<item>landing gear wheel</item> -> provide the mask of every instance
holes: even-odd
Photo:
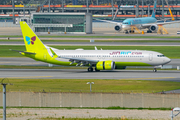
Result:
[[[97,70],[95,67],[95,71],[98,72],[101,70]]]
[[[88,72],[93,72],[93,68],[88,68]]]
[[[126,31],[125,30],[125,34],[128,34],[130,32]]]
[[[157,69],[155,68],[154,67],[153,72],[157,72]]]
[[[147,33],[152,33],[152,31],[150,30],[148,30]]]

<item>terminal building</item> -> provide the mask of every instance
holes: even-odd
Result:
[[[51,34],[55,33],[56,34],[60,33],[75,34],[91,34],[92,32],[92,14],[88,13],[33,13],[31,17],[32,21],[32,25],[33,29],[36,33],[43,33],[47,34],[47,33]]]
[[[1,12],[0,16],[2,19],[3,15],[7,18],[7,16],[12,17],[12,13],[14,13],[16,18],[17,17],[23,14],[23,12],[27,14],[31,14],[34,12],[41,12],[45,13],[49,12],[54,13],[73,12],[84,13],[84,12],[88,13],[92,13],[93,17],[97,18],[108,19],[112,19],[115,14],[115,13],[119,5],[119,11],[116,18],[117,20],[122,19],[138,17],[143,17],[141,16],[147,17],[147,16],[152,14],[154,2],[154,0],[16,0],[16,3],[13,4],[9,2],[0,2],[0,12]],[[157,0],[157,10],[156,14],[157,14],[156,18],[158,19],[167,18],[171,18],[168,7],[165,0]],[[180,0],[168,0],[168,2],[172,11],[176,20],[180,18]],[[10,1],[12,0],[8,0],[6,1]]]

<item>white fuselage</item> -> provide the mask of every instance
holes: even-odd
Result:
[[[122,62],[124,66],[135,65],[136,67],[136,64],[130,64],[132,63],[136,63],[137,61],[137,67],[139,62],[145,65],[147,64],[153,66],[163,65],[169,63],[171,60],[163,55],[163,54],[157,52],[151,51],[132,50],[61,50],[53,49],[54,51],[58,56],[57,60],[62,61],[68,61],[71,59],[76,59],[76,61],[86,60],[88,61],[92,60],[99,61],[104,61],[111,60],[115,62]]]

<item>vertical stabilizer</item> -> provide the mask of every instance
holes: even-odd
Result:
[[[151,17],[154,17],[155,19],[156,11],[157,0],[155,0],[154,5],[154,7],[153,12]]]
[[[25,45],[26,47],[26,51],[29,52],[39,53],[43,51],[45,48],[45,46],[44,45],[34,32],[33,32],[26,22],[22,21],[20,23],[22,33],[24,40]]]

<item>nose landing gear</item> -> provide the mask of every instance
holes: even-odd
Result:
[[[155,68],[154,67],[153,72],[157,72],[157,68]]]

